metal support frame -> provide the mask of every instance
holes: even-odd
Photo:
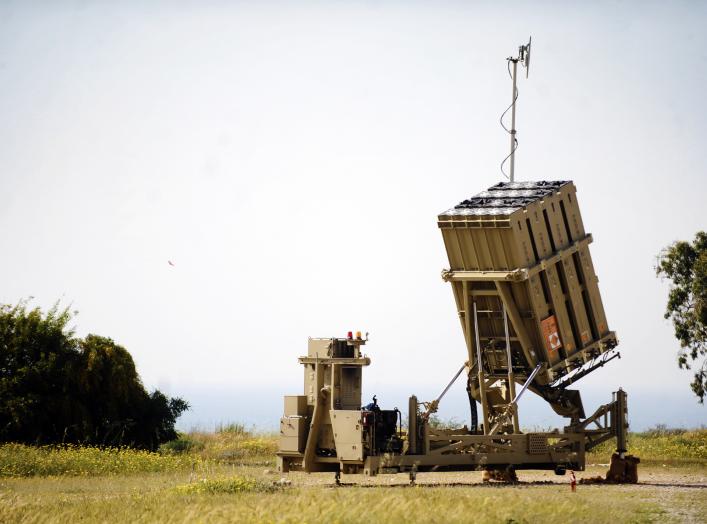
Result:
[[[505,338],[507,358],[508,376],[508,382],[509,398],[515,398],[515,377],[513,369],[511,348],[507,314],[505,306],[503,304],[503,314]],[[519,433],[519,423],[517,410],[514,405],[512,408],[512,414],[514,433]]]
[[[512,184],[514,181],[515,152],[517,148],[516,131],[516,104],[518,96],[517,83],[517,70],[519,62],[526,67],[526,78],[529,70],[529,66],[531,43],[530,38],[528,44],[519,46],[517,57],[508,57],[509,67],[512,62],[512,100],[510,108],[512,109],[511,124],[511,130],[506,129],[502,121],[504,116],[508,109],[501,115],[501,124],[510,135],[510,154],[505,158],[510,158],[510,170],[509,179]],[[503,173],[503,162],[500,167]]]
[[[303,460],[303,467],[305,471],[310,472],[315,470],[314,465],[316,458],[315,452],[322,420],[327,406],[327,402],[329,395],[329,386],[323,388],[319,391],[312,415],[309,431],[306,442]]]
[[[409,436],[411,446],[415,445],[417,449],[405,454],[370,455],[360,460],[343,464],[338,457],[310,455],[310,439],[316,444],[316,431],[309,436],[304,454],[278,452],[278,460],[285,471],[302,469],[306,471],[320,471],[353,466],[370,475],[386,472],[407,471],[414,466],[420,471],[446,469],[453,470],[513,468],[518,469],[553,469],[560,468],[585,470],[585,452],[612,438],[617,438],[617,452],[622,455],[626,450],[626,433],[628,426],[626,418],[626,393],[619,389],[611,402],[600,407],[589,417],[578,424],[566,427],[564,432],[521,433],[503,434],[470,434],[465,428],[444,430],[431,428],[426,420],[420,418],[424,442],[416,442],[419,429],[415,428]],[[320,394],[326,404],[328,391],[324,388]],[[311,428],[316,430],[316,407]],[[411,397],[411,410],[413,401],[417,406],[417,398]]]
[[[513,396],[512,400],[508,404],[504,412],[497,418],[496,422],[492,428],[489,434],[496,434],[509,417],[513,415],[516,417],[512,419],[514,422],[514,433],[518,433],[520,431],[516,428],[517,416],[517,404],[520,398],[528,388],[543,365],[538,364],[531,374],[527,378],[517,395]]]
[[[485,434],[488,434],[490,429],[489,424],[489,415],[488,411],[485,376],[483,368],[482,353],[479,335],[477,310],[476,301],[473,302],[474,322],[474,327],[476,347],[477,366],[479,387],[481,400],[483,420],[483,429]]]
[[[514,371],[511,360],[506,376],[490,376],[484,364],[484,355],[479,334],[479,314],[483,312],[473,300],[466,304],[473,314],[466,317],[467,336],[475,342],[468,349],[475,354],[477,367],[469,369],[469,374],[476,373],[484,418],[484,434],[464,428],[445,430],[431,427],[428,418],[419,414],[417,397],[411,397],[409,403],[410,414],[407,449],[404,453],[364,454],[355,459],[345,459],[337,453],[320,455],[317,451],[336,384],[328,384],[318,390],[309,417],[309,430],[303,452],[281,451],[277,453],[278,469],[283,472],[294,470],[375,474],[409,471],[414,467],[421,471],[491,469],[568,469],[583,470],[585,466],[585,452],[612,438],[616,438],[619,456],[627,450],[627,394],[621,390],[615,392],[612,401],[600,407],[588,418],[575,420],[561,432],[539,433],[521,433],[514,424],[511,430],[506,423],[518,413],[513,412],[517,402],[527,389],[533,389],[531,383],[542,367],[540,363],[524,380],[524,385],[513,396],[505,411],[490,411],[488,392],[494,389],[493,382],[508,380],[513,383],[520,378]],[[328,359],[314,358],[313,370],[321,385]],[[509,307],[505,312],[504,330],[507,344],[511,343],[511,326],[513,315]],[[449,384],[433,402],[439,402],[449,388]],[[465,365],[455,374],[455,380],[465,370]],[[471,298],[467,287],[465,297]],[[309,362],[309,357],[301,359]]]
[[[512,84],[513,91],[512,92],[512,111],[510,137],[510,168],[509,179],[512,184],[514,181],[515,153],[517,148],[516,131],[515,127],[516,123],[516,113],[517,89],[517,71],[518,59],[508,59],[513,63]]]
[[[438,408],[439,404],[451,387],[461,374],[468,366],[468,362],[465,362],[456,373],[444,389],[436,399],[428,403],[426,411],[423,417],[427,420],[431,414],[436,412]]]
[[[614,394],[614,398],[612,414],[612,426],[614,427],[617,440],[617,451],[622,459],[627,449],[627,431],[628,427],[627,416],[627,394],[621,388]]]
[[[591,243],[593,240],[592,234],[586,234],[584,237],[561,249],[531,265],[509,271],[488,271],[480,270],[476,271],[468,270],[443,270],[441,274],[444,281],[449,282],[469,281],[472,282],[497,282],[501,281],[510,282],[521,282],[527,280],[532,276],[549,267],[552,267],[559,262],[563,261]]]
[[[537,364],[535,356],[531,353],[532,347],[531,340],[526,331],[522,318],[512,297],[510,285],[506,282],[496,282],[496,288],[503,304],[507,312],[520,343],[525,357],[529,365],[533,366]]]

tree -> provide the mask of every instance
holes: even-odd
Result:
[[[134,437],[135,430],[134,426],[138,423],[139,413],[149,401],[149,397],[142,384],[133,360],[127,350],[109,338],[91,334],[78,342],[80,363],[77,376],[80,393],[89,416],[84,419],[84,432],[92,435],[95,441],[104,445],[124,445],[143,441]],[[146,447],[153,447],[149,442]]]
[[[66,328],[72,317],[68,309],[59,311],[58,303],[44,315],[39,308],[28,310],[24,301],[15,306],[0,305],[0,440],[42,444],[63,443],[81,443],[97,445],[127,445],[155,450],[161,443],[177,438],[174,426],[179,415],[189,407],[181,398],[169,398],[157,390],[150,394],[144,388],[129,352],[109,338],[91,334],[82,339],[75,337],[73,331]]]
[[[659,254],[656,272],[658,276],[669,279],[671,283],[665,317],[672,319],[676,338],[679,342],[678,365],[684,369],[694,369],[694,378],[690,386],[702,404],[707,391],[707,232],[701,231],[696,234],[693,242],[679,241],[667,247]]]
[[[39,308],[27,311],[25,301],[15,306],[0,305],[0,439],[33,442],[61,441],[65,431],[74,424],[66,422],[80,419],[82,408],[71,401],[75,393],[72,382],[63,379],[74,374],[77,354],[73,341],[73,333],[65,328],[71,317],[69,310],[59,311],[57,304],[43,316]]]

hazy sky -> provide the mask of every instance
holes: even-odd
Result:
[[[504,60],[533,34],[531,77],[519,81],[517,180],[572,179],[576,184],[585,225],[596,241],[591,247],[610,327],[618,332],[623,357],[578,384],[601,403],[620,385],[629,391],[629,410],[647,413],[645,424],[667,421],[693,425],[707,422],[707,409],[696,404],[688,389],[691,374],[677,369],[672,326],[662,318],[668,287],[654,276],[655,257],[662,247],[707,227],[704,89],[707,84],[707,5],[703,2],[516,2],[508,4],[469,2],[24,2],[0,2],[0,302],[13,303],[30,296],[43,308],[59,300],[77,310],[76,332],[108,335],[131,351],[146,386],[189,397],[195,405],[190,421],[248,419],[246,405],[300,391],[302,374],[295,357],[306,352],[307,336],[344,336],[348,330],[370,331],[372,364],[364,378],[366,391],[387,391],[402,406],[408,393],[441,390],[466,356],[451,290],[439,275],[448,262],[435,218],[439,212],[501,180],[499,166],[509,144],[497,118],[510,101],[511,88]],[[279,418],[279,401],[271,401],[260,420]],[[220,391],[218,409],[197,400],[209,392]],[[670,416],[679,401],[681,417]]]

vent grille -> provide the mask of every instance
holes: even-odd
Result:
[[[543,435],[533,434],[528,434],[528,454],[543,454],[548,452],[547,438]]]

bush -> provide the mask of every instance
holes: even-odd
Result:
[[[456,429],[460,428],[465,424],[454,417],[447,419],[442,419],[438,416],[433,414],[429,418],[429,423],[430,427],[434,429],[445,430]]]
[[[226,426],[217,426],[215,433],[199,432],[192,432],[185,436],[195,444],[192,450],[205,460],[231,464],[272,465],[274,461],[274,455],[278,447],[277,436],[265,433],[257,433],[253,430],[246,430],[245,424],[233,423]]]
[[[274,439],[260,438],[243,440],[239,445],[239,448],[247,454],[254,455],[263,455],[274,454],[278,448],[278,444]]]
[[[200,451],[204,449],[204,443],[193,439],[186,435],[180,434],[178,438],[165,443],[160,446],[159,451],[165,454],[179,454],[196,451]]]
[[[253,432],[246,428],[245,424],[234,422],[226,424],[221,423],[216,426],[215,431],[217,433],[227,433],[237,435],[249,435]]]
[[[682,435],[689,430],[682,428],[668,428],[666,424],[658,424],[655,426],[640,434],[645,437],[650,437],[654,438],[659,437],[673,436]]]

